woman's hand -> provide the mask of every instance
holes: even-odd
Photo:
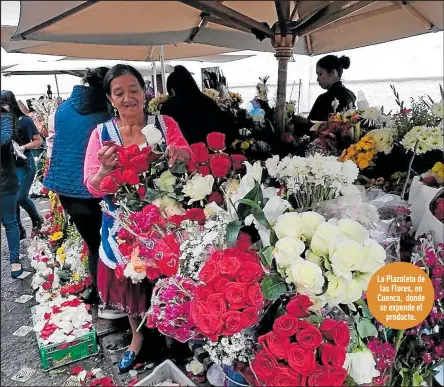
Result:
[[[117,150],[115,146],[113,145],[104,145],[98,152],[98,158],[101,163],[101,172],[109,174],[115,167],[117,164],[118,159]]]
[[[188,164],[191,158],[189,151],[185,148],[179,148],[173,145],[169,145],[166,150],[166,154],[168,155],[169,159],[169,167],[172,168],[177,160],[178,161],[185,163],[183,164]]]

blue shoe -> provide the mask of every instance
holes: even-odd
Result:
[[[121,357],[118,364],[118,368],[120,373],[125,373],[129,371],[134,364],[136,359],[136,353],[133,351],[126,351]]]
[[[20,276],[23,272],[23,268],[21,264],[22,263],[17,263],[20,264],[20,269],[15,271],[12,271],[11,269],[11,276],[14,280],[15,279]]]

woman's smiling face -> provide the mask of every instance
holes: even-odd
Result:
[[[129,116],[141,114],[143,112],[144,104],[144,91],[134,75],[129,74],[124,74],[112,80],[110,86],[110,94],[108,97],[112,104],[119,112],[119,116]]]

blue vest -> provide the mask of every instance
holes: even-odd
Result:
[[[99,252],[100,259],[104,262],[105,265],[112,269],[115,269],[116,265],[126,263],[118,248],[117,235],[120,227],[119,222],[115,220],[113,216],[105,213],[102,218],[101,241]],[[103,142],[112,140],[117,144],[122,146],[123,142],[118,127],[115,125],[114,118],[97,127],[100,141],[102,147]],[[148,116],[147,124],[152,124],[161,131],[163,138],[163,143],[166,144],[166,127],[162,116]],[[107,195],[102,198],[109,211],[116,215],[119,208],[112,200],[113,196],[111,195]]]
[[[89,192],[83,182],[84,176],[84,162],[86,150],[91,133],[96,128],[98,124],[106,121],[110,116],[106,109],[105,100],[102,107],[97,108],[97,100],[103,101],[103,95],[98,95],[98,91],[85,86],[75,86],[70,98],[58,107],[55,116],[55,135],[49,171],[43,183],[45,187],[61,195],[76,198],[83,198],[88,199],[93,197]]]

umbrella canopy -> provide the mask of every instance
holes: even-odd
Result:
[[[14,66],[9,68],[3,72],[6,75],[43,75],[64,74],[68,74],[76,76],[83,76],[85,71],[88,68],[105,67],[112,67],[119,63],[126,63],[131,65],[139,70],[143,76],[152,76],[155,72],[160,73],[161,67],[159,63],[156,63],[156,69],[153,71],[152,63],[142,62],[129,62],[113,61],[69,60],[58,60],[60,61],[40,62],[29,64],[23,64]],[[174,67],[165,63],[165,73],[173,73]]]
[[[312,55],[370,45],[443,29],[444,1],[311,1],[303,0],[291,2],[287,0],[265,1],[227,1],[182,0],[178,1],[128,1],[122,2],[100,1],[60,1],[56,2],[42,1],[21,1],[21,12],[18,27],[12,39],[21,39],[97,45],[127,45],[138,46],[192,43],[190,47],[200,44],[237,49],[265,51],[275,51],[279,62],[276,113],[276,121],[279,131],[283,133],[288,61],[293,53]]]
[[[7,69],[12,67],[16,65],[2,65],[1,68],[1,73],[2,73]]]
[[[1,26],[1,46],[9,53],[17,53],[40,54],[64,56],[83,59],[87,58],[113,60],[142,61],[152,61],[158,59],[158,51],[155,46],[151,45],[140,46],[122,45],[89,44],[67,43],[63,43],[47,41],[33,41],[29,40],[17,41],[11,41],[11,37],[16,29],[16,26]],[[191,57],[199,57],[209,55],[215,55],[228,52],[237,51],[232,49],[199,44],[194,44],[181,43],[177,44],[164,45],[164,60],[185,59]]]

